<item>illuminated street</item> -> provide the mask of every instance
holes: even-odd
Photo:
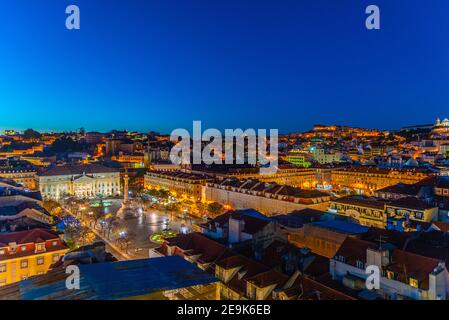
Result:
[[[157,247],[159,245],[150,240],[150,236],[154,233],[169,229],[175,232],[192,232],[195,223],[188,218],[185,220],[181,217],[181,213],[171,213],[152,209],[142,213],[139,217],[128,219],[119,219],[117,229],[121,231],[117,233],[111,233],[110,237],[110,241],[115,244],[118,237],[120,237],[120,233],[129,233],[133,234],[130,245],[127,252],[130,257],[135,258],[148,258],[148,249]],[[110,200],[112,203],[111,207],[105,207],[105,214],[109,213],[114,216],[121,206],[121,200]],[[110,250],[113,255],[115,250]],[[98,224],[97,229],[99,229],[100,224]]]

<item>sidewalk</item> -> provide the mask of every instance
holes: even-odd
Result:
[[[96,230],[89,225],[90,224],[83,223],[83,225],[87,226],[95,235],[103,241],[109,246],[122,256],[127,260],[133,260],[133,258],[127,254],[123,252],[115,245],[109,240],[107,239],[103,236]],[[63,210],[73,217],[77,218],[76,216],[71,213],[68,209],[63,207]]]
[[[93,228],[89,227],[92,232],[99,238],[116,251],[121,255],[127,259],[125,260],[133,260],[133,258],[129,255],[125,253],[115,245],[109,240],[102,236],[98,231]]]

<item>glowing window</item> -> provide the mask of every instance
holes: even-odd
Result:
[[[419,284],[418,285],[418,280],[417,280],[413,278],[409,278],[409,282],[410,286],[417,288],[418,288]]]

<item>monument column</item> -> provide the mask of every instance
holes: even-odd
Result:
[[[129,201],[129,177],[127,173],[127,171],[124,176],[124,200],[123,202],[124,206],[127,206]]]

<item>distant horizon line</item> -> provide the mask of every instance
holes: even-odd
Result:
[[[145,130],[143,131],[139,130],[117,129],[112,129],[104,131],[96,130],[88,130],[82,127],[75,129],[65,129],[61,130],[49,129],[36,129],[32,127],[24,128],[1,127],[0,132],[3,133],[7,131],[13,131],[21,133],[29,129],[35,130],[40,133],[52,133],[56,134],[71,133],[78,133],[82,129],[84,129],[86,133],[90,133],[97,132],[95,133],[105,134],[110,133],[113,131],[124,132],[122,131],[130,132],[145,133],[149,133],[154,132],[163,135],[169,135],[171,134],[155,130]],[[280,132],[279,135],[285,135],[299,133],[307,132],[312,130],[314,126],[326,126],[347,127],[357,129],[375,130],[382,131],[393,131],[400,130],[401,128],[412,127],[427,126],[434,125],[434,123],[419,124],[402,126],[399,128],[393,129],[370,128],[368,127],[355,126],[338,124],[330,124],[314,123],[309,130],[294,130],[287,132]]]

